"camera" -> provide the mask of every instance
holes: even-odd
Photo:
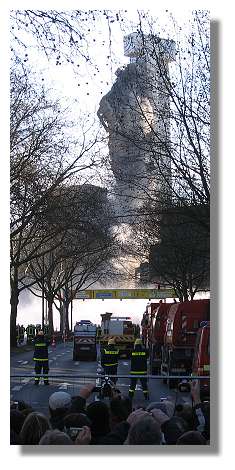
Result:
[[[97,392],[99,393],[99,397],[100,399],[107,398],[112,398],[113,394],[114,386],[113,382],[108,378],[110,377],[104,377],[102,380],[101,385],[99,386],[94,387],[93,392]]]
[[[178,388],[179,392],[187,392],[189,393],[191,389],[190,384],[187,380],[181,380],[183,381],[178,384]]]
[[[79,433],[83,428],[81,427],[68,427],[70,428],[65,428],[65,431],[72,440],[73,440],[74,442],[77,437]]]

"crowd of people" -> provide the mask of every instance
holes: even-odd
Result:
[[[10,421],[10,443],[17,445],[126,445],[208,445],[210,441],[210,411],[208,402],[200,402],[200,387],[198,381],[192,381],[191,386],[192,405],[187,403],[175,405],[170,399],[158,402],[146,403],[145,407],[135,409],[133,400],[128,397],[123,396],[115,386],[112,387],[112,394],[108,400],[97,400],[87,403],[94,391],[95,384],[91,383],[84,385],[77,396],[72,397],[69,393],[62,391],[55,392],[49,397],[48,410],[48,416],[42,414],[23,402],[11,402]]]

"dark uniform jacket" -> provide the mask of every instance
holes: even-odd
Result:
[[[48,347],[50,343],[44,336],[37,335],[34,340],[34,348],[35,346],[34,353],[34,361],[44,361],[48,360]]]
[[[141,345],[136,345],[135,349],[131,352],[131,372],[134,376],[135,373],[136,375],[141,374],[146,374],[147,372],[147,363],[148,353],[145,348]]]
[[[115,345],[109,345],[104,348],[102,356],[102,360],[101,362],[102,366],[113,366],[118,365],[119,350],[117,349],[116,349]]]

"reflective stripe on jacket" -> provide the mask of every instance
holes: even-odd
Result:
[[[113,366],[118,365],[119,350],[116,349],[114,345],[109,345],[103,350],[102,365],[105,366]]]
[[[141,345],[137,345],[135,349],[132,351],[131,356],[131,374],[137,374],[135,375],[142,374],[146,374],[147,372],[147,360],[148,354],[146,350]]]
[[[43,361],[48,360],[48,351],[49,341],[47,340],[42,336],[36,336],[34,342],[34,361]]]

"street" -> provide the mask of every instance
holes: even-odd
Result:
[[[34,372],[33,351],[27,351],[11,354],[11,373],[10,396],[12,401],[22,400],[31,405],[37,411],[41,411],[48,416],[48,404],[49,396],[56,391],[62,390],[67,392],[74,396],[79,394],[79,391],[84,384],[90,382],[96,382],[96,375],[100,372],[99,353],[99,345],[98,348],[98,360],[93,362],[85,361],[72,361],[73,342],[68,342],[64,344],[59,344],[55,347],[49,347],[49,375],[55,376],[60,374],[60,377],[50,378],[49,376],[50,385],[46,386],[42,383],[36,388],[34,384]],[[159,401],[163,397],[170,397],[175,401],[176,398],[178,403],[184,401],[189,401],[189,395],[184,393],[177,393],[173,390],[169,390],[167,386],[163,384],[161,379],[150,379],[148,384],[150,397],[148,402]],[[133,402],[133,406],[146,406],[140,384],[138,382]],[[130,360],[124,359],[119,359],[118,375],[128,375],[130,370]],[[128,396],[129,382],[129,378],[118,378],[117,387],[124,396]],[[87,402],[93,401],[98,398],[94,392]],[[12,377],[14,375],[27,375],[27,377],[16,378]],[[83,375],[94,375],[94,378],[84,378]],[[76,378],[77,374],[81,377]]]

